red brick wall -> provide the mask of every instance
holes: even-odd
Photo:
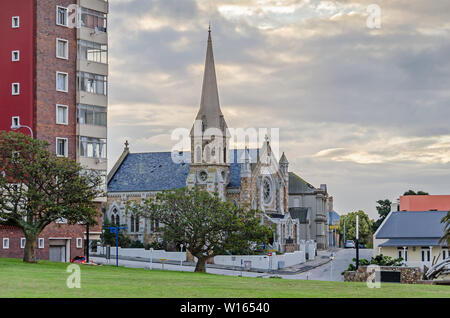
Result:
[[[47,260],[49,259],[49,238],[71,238],[70,249],[70,258],[80,255],[85,255],[84,236],[86,228],[84,225],[72,225],[52,223],[43,230],[39,237],[40,238],[44,238],[44,248],[36,248],[36,256],[38,259]],[[22,230],[17,227],[0,225],[0,257],[15,258],[23,258],[24,249],[20,248],[20,244],[21,238],[25,237]],[[102,224],[102,216],[101,205],[98,204],[99,215],[97,219],[98,225],[90,227],[90,232],[101,232]],[[76,238],[83,238],[83,244],[82,248],[76,248]],[[9,249],[3,249],[3,238],[9,238]]]
[[[56,25],[56,5],[67,7],[77,1],[73,0],[40,0],[36,2],[36,34],[35,39],[36,53],[36,58],[35,81],[36,85],[35,100],[35,117],[36,137],[48,141],[52,152],[56,152],[56,137],[68,138],[68,143],[69,157],[76,158],[76,70],[77,50],[76,29]],[[56,125],[56,104],[68,105],[69,109],[69,125]],[[56,58],[56,39],[59,38],[69,40],[69,59],[67,60]],[[60,92],[56,92],[56,71],[68,73],[68,93]]]

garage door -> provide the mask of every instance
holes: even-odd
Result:
[[[65,262],[65,246],[50,246],[49,250],[50,254],[50,261],[61,262]]]

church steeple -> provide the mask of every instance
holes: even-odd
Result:
[[[206,57],[201,98],[200,107],[199,111],[196,117],[196,120],[202,120],[202,129],[203,131],[209,128],[217,128],[224,132],[226,131],[227,126],[220,108],[218,89],[216,76],[212,42],[210,25],[209,25]],[[193,132],[193,128],[191,132],[191,136]]]

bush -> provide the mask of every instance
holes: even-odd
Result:
[[[144,244],[140,241],[138,240],[134,240],[136,241],[132,241],[130,245],[130,248],[144,248]]]
[[[371,265],[386,266],[402,266],[403,264],[403,258],[399,258],[395,259],[389,256],[385,256],[381,254],[374,257],[372,257],[370,261],[366,259],[360,259],[359,262],[359,266],[367,266]],[[355,264],[351,263],[348,267],[346,271],[342,272],[341,275],[344,275],[345,272],[350,271],[354,271],[356,270],[356,258],[353,258],[353,261]]]

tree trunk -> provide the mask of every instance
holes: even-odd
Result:
[[[33,236],[34,237],[30,237],[26,236],[26,241],[25,245],[23,261],[29,263],[36,263],[36,249],[37,241],[36,243],[37,238]]]
[[[197,263],[196,265],[195,272],[200,272],[205,273],[206,271],[206,264],[207,258],[203,257],[197,257]]]

